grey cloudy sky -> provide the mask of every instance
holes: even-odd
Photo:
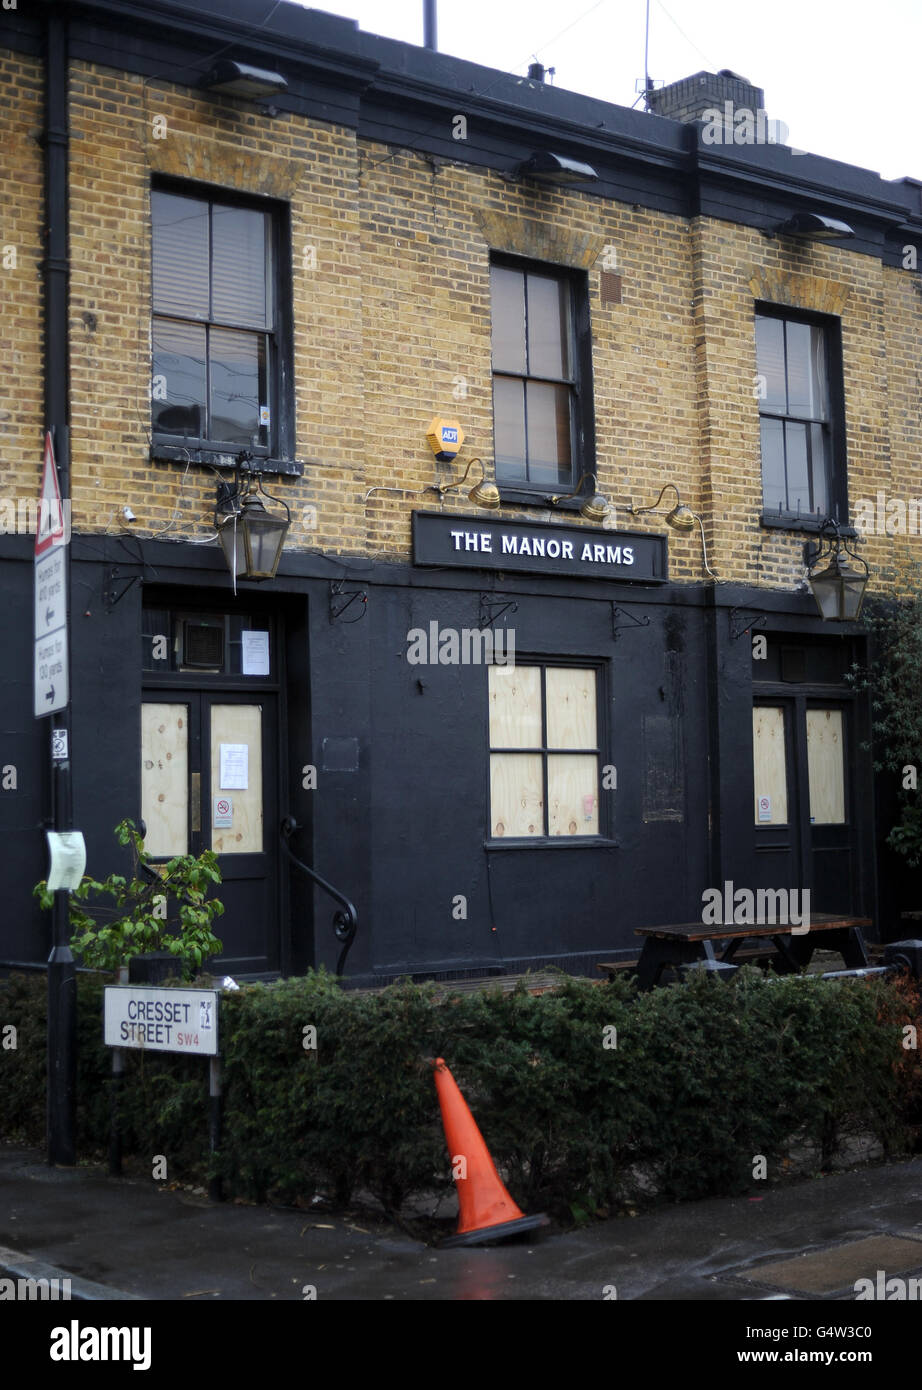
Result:
[[[702,69],[731,68],[764,89],[767,116],[785,122],[794,147],[878,171],[886,178],[922,177],[922,123],[917,102],[922,60],[922,0],[877,0],[872,6],[853,0],[735,0],[650,0],[650,77],[670,82]],[[446,53],[522,75],[533,58],[556,68],[555,85],[630,107],[636,101],[635,80],[643,76],[645,0],[438,0],[438,47]],[[310,6],[357,20],[363,30],[422,45],[423,0],[330,0]]]

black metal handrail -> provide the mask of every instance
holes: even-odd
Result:
[[[343,909],[334,913],[332,920],[335,934],[342,947],[337,963],[336,974],[337,978],[341,978],[346,957],[356,935],[358,920],[357,912],[350,900],[341,893],[312,868],[296,857],[291,850],[289,842],[291,835],[300,828],[293,816],[286,816],[281,823],[280,832],[283,847],[291,861],[338,903]]]

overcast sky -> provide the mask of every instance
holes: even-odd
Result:
[[[650,0],[649,75],[668,83],[698,71],[730,68],[764,89],[767,117],[787,124],[789,145],[880,172],[885,178],[922,177],[922,120],[917,99],[922,82],[922,0],[878,0],[870,6],[854,0],[713,0]],[[556,68],[555,85],[630,107],[637,98],[635,83],[644,73],[645,0],[438,0],[438,46],[443,52],[523,76],[533,58]],[[306,5],[357,20],[363,30],[422,45],[424,0],[330,0]]]

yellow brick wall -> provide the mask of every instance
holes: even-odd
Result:
[[[24,515],[20,504],[37,496],[41,474],[43,411],[41,288],[41,264],[43,256],[43,155],[38,141],[43,125],[43,77],[41,65],[31,58],[0,50],[0,186],[4,190],[0,210],[0,396],[0,502],[4,503],[3,530],[12,529],[12,514]]]
[[[266,116],[232,102],[192,95],[165,84],[78,65],[72,76],[71,252],[72,433],[74,526],[113,533],[122,528],[118,509],[127,502],[138,517],[132,533],[201,540],[212,533],[216,475],[202,466],[150,461],[150,183],[155,173],[191,178],[221,188],[287,198],[291,201],[297,455],[311,461],[302,480],[266,482],[292,508],[291,546],[364,552],[363,474],[367,448],[362,419],[361,270],[353,136],[342,128]]]
[[[345,128],[283,115],[273,119],[240,103],[79,63],[71,74],[71,352],[74,527],[116,534],[123,502],[133,507],[136,535],[205,540],[212,532],[215,476],[202,466],[150,462],[150,183],[156,172],[291,202],[297,456],[307,462],[303,479],[267,482],[293,509],[289,547],[406,560],[413,508],[472,514],[466,488],[440,497],[428,485],[457,478],[474,455],[492,465],[489,268],[491,246],[589,269],[598,486],[615,506],[618,529],[665,530],[662,517],[631,518],[628,506],[651,504],[667,480],[704,519],[711,564],[725,578],[791,591],[803,581],[803,535],[760,528],[761,487],[753,312],[757,298],[842,316],[850,506],[860,498],[921,496],[918,340],[922,319],[919,278],[837,245],[775,241],[747,228],[707,219],[684,219],[575,191],[508,182],[494,172],[361,140]],[[15,195],[4,204],[2,238],[21,248],[16,276],[6,270],[2,338],[6,357],[21,369],[0,410],[3,476],[31,496],[38,476],[41,437],[40,280],[41,153],[33,135],[41,126],[41,71],[32,61],[0,57],[0,81],[18,94],[0,107],[0,162]],[[454,464],[437,464],[424,437],[432,415],[457,416],[466,434],[464,449]],[[683,582],[704,579],[700,536],[669,533],[671,577]],[[862,548],[879,588],[893,548],[887,537],[872,536]],[[601,303],[600,270],[614,260],[622,281],[622,303]],[[505,506],[497,516],[574,523],[573,513]]]

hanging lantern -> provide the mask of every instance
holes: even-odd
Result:
[[[840,534],[838,523],[831,521],[824,522],[822,533],[830,548],[824,553],[821,545],[807,561],[815,567],[828,558],[830,562],[824,570],[811,570],[808,579],[821,616],[826,621],[853,621],[859,616],[869,576],[868,566],[861,558],[850,551]],[[842,551],[863,566],[863,572],[849,565],[843,558]]]
[[[275,502],[261,486],[261,475],[251,472],[244,493],[239,482],[242,470],[238,470],[237,489],[234,495],[223,504],[232,508],[223,518],[216,515],[216,529],[232,577],[260,581],[273,578],[276,573],[290,523],[290,512],[284,501],[279,504],[285,508],[286,516],[270,513],[261,500],[259,493]]]

